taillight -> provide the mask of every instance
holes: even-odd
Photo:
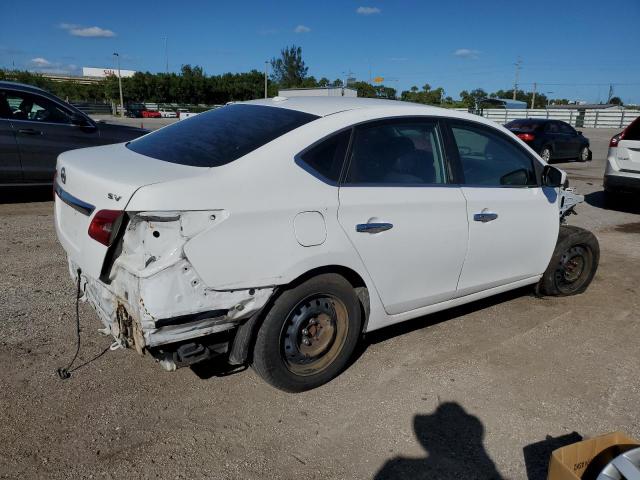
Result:
[[[529,133],[520,133],[516,136],[526,142],[532,141],[536,138],[535,137],[533,134]]]
[[[624,138],[624,134],[625,132],[624,131],[620,133],[613,136],[610,141],[609,146],[610,147],[617,147],[620,140],[621,140]]]
[[[115,210],[99,210],[94,216],[89,226],[88,233],[91,238],[106,246],[110,246],[116,233],[117,226],[124,212]]]

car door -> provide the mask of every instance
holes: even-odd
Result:
[[[547,138],[547,144],[550,144],[552,148],[552,159],[557,159],[564,158],[566,153],[565,151],[566,149],[563,137],[560,132],[559,124],[555,121],[548,121],[545,125],[545,129],[544,131]]]
[[[452,120],[450,124],[452,156],[461,172],[462,191],[466,199],[469,230],[469,246],[457,289],[457,296],[463,296],[537,276],[544,272],[555,246],[559,225],[556,190],[545,187],[541,188],[539,181],[542,165],[514,140],[496,128],[470,121]]]
[[[57,156],[64,151],[96,145],[100,144],[98,128],[88,121],[85,125],[75,125],[70,122],[74,113],[63,105],[43,96],[27,92],[7,90],[7,98],[13,109],[11,123],[15,131],[23,174],[24,181],[32,183],[51,183],[54,172]]]
[[[15,133],[10,122],[12,111],[7,99],[5,91],[0,90],[0,184],[19,183],[23,181],[17,142]]]
[[[583,137],[580,136],[575,129],[568,124],[564,122],[558,122],[559,124],[560,133],[562,134],[565,145],[565,157],[576,158],[578,157],[583,144]]]
[[[468,230],[464,197],[459,187],[450,183],[451,177],[442,145],[438,121],[424,117],[380,121],[358,126],[354,129],[346,172],[339,188],[339,222],[361,258],[376,288],[387,313],[397,314],[453,298],[466,251]]]

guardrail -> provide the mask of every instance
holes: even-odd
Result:
[[[640,116],[640,111],[636,110],[618,109],[550,109],[484,109],[479,113],[484,117],[503,124],[515,119],[530,118],[538,118],[559,120],[564,121],[577,128],[624,128],[634,120]],[[455,109],[459,111],[468,111],[465,109]]]

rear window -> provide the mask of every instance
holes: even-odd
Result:
[[[640,116],[628,126],[625,131],[623,140],[640,140]]]
[[[505,125],[506,128],[510,130],[517,130],[521,132],[533,132],[538,128],[540,124],[527,121],[520,121],[516,120],[510,122]]]
[[[215,109],[178,122],[127,144],[127,148],[137,153],[160,160],[184,165],[202,167],[214,167],[229,163],[268,143],[276,138],[317,118],[317,116],[284,108],[236,104]]]

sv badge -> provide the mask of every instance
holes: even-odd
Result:
[[[107,196],[107,198],[113,200],[118,201],[123,197],[113,193],[108,193]]]

